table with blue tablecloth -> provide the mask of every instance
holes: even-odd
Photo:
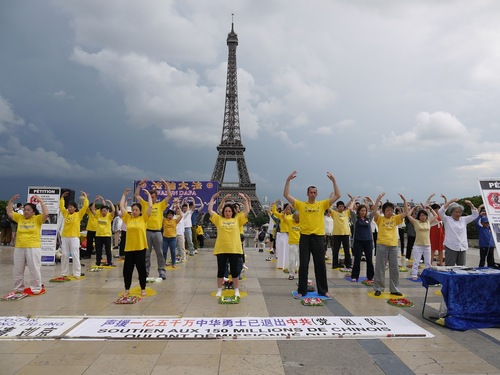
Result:
[[[430,285],[442,284],[441,290],[444,302],[447,307],[447,314],[444,320],[445,326],[458,330],[463,330],[481,328],[500,327],[500,273],[492,269],[478,268],[465,271],[439,271],[431,269],[424,269],[421,276],[423,286],[427,289]]]

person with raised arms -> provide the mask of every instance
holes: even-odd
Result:
[[[146,234],[147,238],[148,248],[146,255],[146,267],[147,275],[149,276],[151,261],[151,251],[154,249],[157,259],[157,267],[159,275],[164,281],[166,279],[165,260],[163,256],[162,245],[163,240],[162,237],[163,212],[167,209],[168,203],[172,197],[172,194],[169,185],[165,180],[161,179],[162,184],[167,190],[167,196],[162,200],[158,202],[158,192],[154,189],[148,190],[152,200],[152,207],[151,214],[147,223],[147,229]],[[140,195],[140,191],[145,184],[147,179],[143,179],[137,186],[134,194],[136,201],[140,203],[142,207],[142,211],[146,211],[149,204]]]
[[[146,252],[147,246],[146,229],[147,223],[151,213],[153,204],[149,191],[144,190],[148,197],[146,210],[142,213],[142,205],[138,203],[133,203],[131,207],[131,213],[129,214],[126,209],[126,196],[130,193],[131,189],[127,188],[124,191],[120,201],[120,209],[123,214],[122,218],[127,226],[127,233],[125,247],[125,257],[123,269],[124,284],[125,288],[124,297],[128,296],[130,289],[134,267],[137,268],[141,292],[141,296],[146,296]]]
[[[243,203],[243,211],[239,214],[237,214],[233,204],[227,203],[223,206],[221,216],[214,209],[215,199],[220,195],[220,191],[212,196],[208,204],[208,212],[210,216],[210,221],[217,227],[217,236],[213,253],[217,258],[217,290],[216,297],[222,296],[222,288],[224,281],[224,275],[226,268],[226,263],[229,262],[234,288],[235,297],[240,297],[239,286],[239,278],[241,271],[241,264],[240,259],[243,254],[243,250],[240,238],[240,227],[248,221],[249,203],[244,194],[240,193],[238,194]]]
[[[290,193],[290,181],[296,178],[298,171],[293,171],[287,178],[284,189],[284,196],[299,213],[300,221],[299,262],[299,278],[297,294],[295,298],[299,299],[307,294],[308,271],[311,254],[313,258],[318,294],[331,298],[328,288],[324,248],[324,213],[341,195],[333,173],[327,172],[327,176],[332,182],[334,191],[330,195],[328,199],[317,201],[317,189],[314,185],[307,188],[307,201],[301,201],[294,198]]]
[[[32,201],[41,205],[42,213],[40,214],[35,203],[26,203],[23,207],[23,215],[13,211],[13,202],[19,198],[19,195],[14,195],[8,202],[6,210],[8,217],[18,224],[18,229],[13,256],[14,260],[13,274],[14,288],[14,292],[23,292],[25,287],[25,267],[27,264],[30,274],[30,284],[31,292],[36,295],[41,293],[43,287],[41,277],[41,226],[49,218],[49,212],[47,207],[41,198],[37,195],[32,195]]]

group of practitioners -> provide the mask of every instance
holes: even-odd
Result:
[[[69,193],[64,191],[61,196],[59,206],[63,221],[63,226],[60,232],[61,238],[61,276],[70,276],[69,263],[72,259],[72,277],[79,278],[83,276],[80,259],[80,228],[84,216],[88,214],[87,231],[87,245],[86,254],[81,258],[90,258],[95,246],[96,266],[104,264],[102,257],[104,249],[107,266],[114,266],[112,260],[112,221],[117,213],[123,221],[120,245],[124,260],[123,272],[125,296],[129,294],[134,269],[137,269],[142,296],[146,295],[146,281],[151,265],[151,253],[155,250],[159,277],[166,279],[165,259],[170,248],[173,268],[178,257],[186,259],[187,253],[183,245],[186,237],[190,256],[197,252],[191,237],[196,235],[196,215],[203,207],[196,208],[195,200],[179,202],[171,209],[167,210],[168,204],[172,196],[168,182],[161,180],[167,192],[167,196],[159,201],[157,191],[144,189],[146,178],[138,184],[134,194],[135,202],[130,206],[126,205],[131,189],[125,189],[120,200],[118,214],[111,200],[106,200],[100,195],[90,204],[87,193],[82,191],[83,203],[79,209],[77,202],[71,201],[66,204],[65,200]],[[18,232],[15,243],[13,275],[15,292],[23,292],[26,287],[24,277],[25,266],[29,268],[31,292],[36,295],[43,291],[41,276],[41,226],[49,217],[48,209],[40,196],[34,194],[18,214],[13,207],[20,195],[15,195],[8,202],[6,211],[9,218],[17,224]],[[95,209],[98,202],[102,203],[100,209]],[[141,190],[147,198],[141,198]]]
[[[317,200],[317,187],[309,186],[306,191],[307,199],[299,200],[290,194],[290,184],[298,175],[294,170],[286,179],[283,195],[289,203],[279,210],[275,201],[270,212],[280,228],[276,234],[276,255],[283,269],[288,263],[289,279],[293,280],[298,266],[298,286],[296,299],[307,295],[309,263],[312,255],[318,295],[332,298],[328,288],[325,255],[325,214],[329,213],[333,219],[333,268],[339,264],[338,253],[340,246],[344,247],[346,268],[351,266],[349,220],[352,225],[352,240],[353,257],[351,277],[353,282],[359,279],[361,257],[365,257],[368,282],[373,284],[375,296],[380,296],[386,287],[385,272],[387,263],[389,271],[389,290],[391,294],[401,296],[399,288],[399,271],[398,228],[406,218],[414,229],[412,278],[417,279],[419,261],[423,256],[425,267],[431,267],[434,238],[441,236],[446,266],[465,265],[468,246],[466,225],[474,220],[480,235],[480,266],[494,266],[493,254],[495,246],[486,212],[480,213],[469,200],[464,202],[471,207],[471,214],[463,216],[464,208],[454,199],[448,200],[443,194],[444,205],[430,205],[431,195],[426,203],[410,207],[405,197],[399,193],[403,206],[399,213],[395,212],[396,205],[388,201],[382,203],[385,193],[379,194],[375,200],[352,196],[347,206],[339,200],[334,211],[331,206],[340,198],[341,193],[334,175],[327,171],[326,176],[332,183],[333,190],[327,199]],[[193,218],[203,206],[197,208],[194,199],[176,204],[168,210],[172,194],[166,181],[160,180],[167,192],[166,198],[159,200],[157,190],[145,190],[145,179],[138,184],[134,193],[135,201],[130,208],[127,203],[131,189],[125,189],[119,202],[119,212],[127,233],[122,238],[124,261],[123,272],[125,296],[129,295],[134,268],[138,272],[141,295],[146,295],[146,279],[150,272],[151,254],[155,250],[159,277],[165,279],[165,261],[169,250],[174,268],[180,246],[180,258],[195,254],[193,238],[197,236],[196,223]],[[89,214],[87,245],[90,249],[95,238],[96,246],[96,264],[100,265],[104,248],[108,265],[112,265],[111,244],[111,223],[115,214],[114,204],[98,195],[90,205],[87,193],[82,192],[83,205],[79,210],[76,202],[65,203],[66,192],[61,195],[60,208],[63,218],[61,271],[63,276],[69,275],[69,258],[71,253],[73,262],[73,277],[82,277],[80,258],[80,225],[85,214]],[[213,253],[217,258],[217,296],[221,296],[224,280],[229,271],[233,279],[235,296],[240,297],[239,278],[244,266],[244,253],[242,243],[243,224],[247,224],[251,198],[239,192],[237,200],[241,202],[229,201],[230,195],[224,196],[218,208],[213,207],[220,193],[215,193],[207,204],[210,220],[218,230]],[[23,205],[22,214],[14,211],[13,204],[20,197],[16,195],[9,200],[6,214],[19,226],[15,244],[13,276],[15,292],[21,292],[25,289],[24,270],[26,264],[30,272],[32,293],[39,294],[42,290],[41,271],[41,226],[49,216],[46,204],[35,194],[30,202]],[[379,228],[375,245],[373,240],[372,222]],[[377,261],[373,267],[373,250],[376,245]],[[98,212],[95,207],[98,200],[103,203]],[[195,225],[180,225],[187,220]],[[437,226],[438,236],[432,233]],[[183,248],[187,239],[188,249]],[[141,197],[141,190],[147,198]]]
[[[355,197],[349,194],[350,200],[346,206],[341,200],[336,203],[336,209],[332,209],[332,204],[340,198],[340,190],[332,173],[327,172],[327,177],[332,181],[333,191],[327,199],[317,201],[317,189],[314,185],[307,188],[307,200],[301,201],[290,195],[290,182],[298,176],[295,170],[287,178],[284,190],[284,197],[289,201],[279,208],[278,201],[272,203],[269,213],[275,228],[275,254],[279,268],[285,268],[288,264],[289,279],[294,280],[296,266],[299,270],[299,278],[296,298],[302,298],[307,292],[309,262],[312,255],[318,294],[331,298],[327,283],[325,258],[327,245],[331,244],[333,256],[332,268],[339,268],[339,250],[342,245],[345,255],[345,268],[350,269],[352,263],[351,280],[356,283],[359,279],[361,259],[366,260],[366,270],[367,284],[373,285],[375,296],[380,296],[386,288],[386,267],[389,271],[389,291],[391,295],[402,296],[399,286],[399,269],[398,228],[406,220],[414,231],[414,237],[411,242],[414,262],[411,271],[412,280],[418,280],[419,264],[422,257],[426,268],[431,267],[434,250],[438,251],[438,265],[453,266],[464,266],[466,262],[466,252],[468,248],[467,225],[475,220],[480,236],[480,267],[484,266],[486,261],[489,267],[494,266],[493,256],[495,247],[493,236],[485,210],[480,213],[469,200],[464,201],[471,209],[471,215],[463,215],[464,207],[458,203],[456,198],[449,200],[443,194],[444,205],[430,203],[435,194],[430,195],[425,204],[421,204],[411,207],[403,195],[399,194],[402,201],[402,209],[390,201],[381,202],[386,195],[382,192],[374,201],[369,197]],[[377,262],[373,263],[373,249],[376,249]],[[332,225],[328,225],[324,217],[331,217]],[[373,234],[373,223],[377,229],[376,241]],[[350,237],[352,240],[352,261]],[[298,251],[298,263],[296,256]]]

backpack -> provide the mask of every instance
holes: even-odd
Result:
[[[258,235],[258,240],[259,242],[263,242],[265,240],[266,236],[266,232],[262,230],[261,230]]]
[[[0,226],[2,228],[10,228],[11,221],[7,215],[3,215],[1,219]]]

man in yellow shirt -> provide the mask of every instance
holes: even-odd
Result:
[[[337,184],[333,174],[327,171],[327,177],[332,181],[334,191],[326,200],[316,201],[317,193],[317,189],[314,185],[307,188],[307,201],[303,202],[296,199],[290,195],[290,181],[296,178],[297,172],[293,171],[287,178],[284,190],[284,196],[300,214],[299,267],[299,274],[298,293],[296,297],[298,299],[307,294],[308,270],[311,253],[313,258],[318,294],[331,298],[328,288],[324,249],[324,224],[323,217],[324,213],[341,195]]]
[[[148,249],[146,253],[146,267],[147,275],[149,276],[151,261],[151,252],[153,248],[157,258],[157,266],[159,275],[162,279],[166,279],[165,262],[162,250],[162,235],[163,213],[165,211],[172,196],[170,188],[167,182],[162,179],[160,180],[167,191],[167,195],[164,200],[158,201],[157,191],[153,189],[149,191],[153,203],[150,216],[147,222],[146,238],[147,236]],[[140,195],[141,188],[145,185],[146,179],[144,179],[136,186],[135,195],[136,201],[140,203],[144,213],[148,208],[148,202],[143,199]]]

